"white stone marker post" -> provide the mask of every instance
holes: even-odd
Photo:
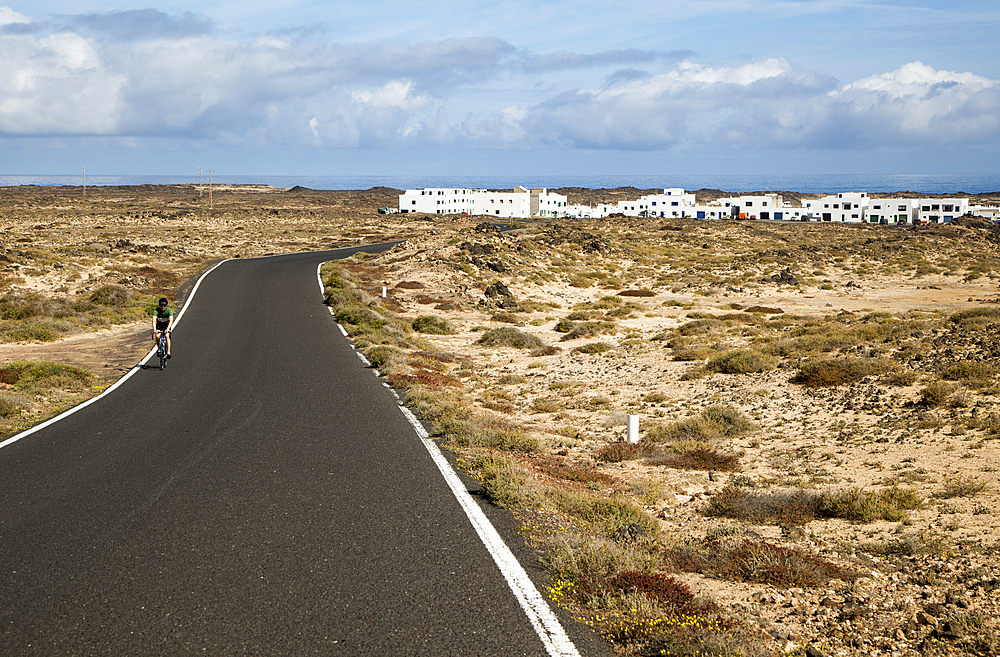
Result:
[[[639,415],[627,415],[627,443],[639,443]]]

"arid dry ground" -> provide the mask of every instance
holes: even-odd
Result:
[[[919,228],[630,219],[529,223],[504,234],[470,217],[377,214],[375,208],[396,203],[396,191],[332,192],[245,187],[213,190],[213,210],[194,187],[87,189],[0,189],[4,293],[0,334],[16,341],[0,345],[0,364],[43,359],[88,368],[97,378],[29,389],[2,382],[8,432],[99,388],[131,367],[148,350],[145,304],[162,293],[183,300],[184,283],[213,260],[407,238],[408,242],[382,255],[353,258],[338,269],[376,320],[396,332],[362,331],[367,320],[343,314],[359,345],[487,484],[484,454],[496,452],[528,474],[531,494],[508,502],[553,570],[552,599],[571,608],[626,654],[761,654],[791,652],[834,655],[1000,654],[1000,561],[997,557],[1000,472],[1000,229],[982,221]],[[500,426],[518,440],[488,444],[422,402],[434,395],[458,397],[478,424]],[[648,521],[618,521],[577,513],[571,494],[639,510]],[[574,204],[639,195],[638,190],[563,190]],[[635,446],[624,442],[627,416],[637,416],[642,440]],[[606,572],[579,565],[599,552],[618,565]]]

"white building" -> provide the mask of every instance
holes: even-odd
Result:
[[[628,216],[643,216],[664,218],[671,217],[693,216],[691,209],[696,204],[695,193],[687,193],[681,188],[664,189],[663,194],[645,195],[634,201],[619,201],[611,213],[619,213]]]
[[[890,225],[913,224],[917,219],[917,208],[920,200],[909,198],[880,198],[878,199],[870,199],[866,214],[866,222]]]
[[[996,206],[978,205],[970,206],[968,211],[972,216],[989,219],[995,221],[1000,221],[1000,207]]]
[[[932,223],[949,223],[967,213],[969,206],[967,198],[954,198],[948,199],[937,198],[933,199],[920,199],[917,206],[916,221],[921,224]]]
[[[545,188],[527,189],[519,186],[511,190],[497,191],[463,188],[431,188],[406,190],[399,198],[399,208],[401,213],[412,213],[484,215],[503,218],[527,218],[533,216],[555,216],[567,206],[567,196],[548,192]]]
[[[780,194],[766,194],[764,195],[745,195],[737,197],[722,198],[715,202],[725,208],[729,208],[730,212],[734,217],[742,219],[784,219],[784,201]]]
[[[859,223],[864,222],[864,215],[870,200],[866,192],[851,192],[822,197],[819,201],[811,204],[815,213],[821,221],[828,222]]]
[[[473,214],[476,194],[480,191],[466,188],[426,188],[406,190],[400,197],[399,209],[401,213],[455,214]]]

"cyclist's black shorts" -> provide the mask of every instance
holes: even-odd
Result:
[[[159,331],[166,331],[169,325],[169,321],[160,323],[162,322],[157,321],[156,324],[156,330]]]

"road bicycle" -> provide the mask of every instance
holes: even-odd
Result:
[[[166,366],[168,358],[166,339],[166,331],[160,331],[159,336],[156,342],[156,346],[157,356],[159,360],[159,369],[163,370]]]

